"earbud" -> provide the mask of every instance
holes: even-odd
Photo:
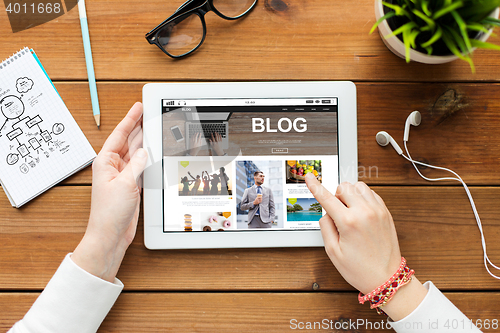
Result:
[[[376,139],[377,143],[381,146],[386,146],[390,143],[399,155],[402,155],[402,150],[397,143],[388,133],[384,131],[381,131],[376,134]]]
[[[409,137],[409,135],[410,125],[417,126],[419,126],[421,122],[421,115],[419,111],[413,111],[408,117],[405,124],[404,139],[404,141],[408,141]]]
[[[390,143],[399,155],[403,154],[402,150],[397,143],[388,133],[384,131],[377,132],[376,139],[377,143],[382,146],[386,146]],[[419,126],[421,122],[421,115],[419,111],[413,111],[406,119],[404,135],[404,142],[408,142],[409,135],[410,125]]]
[[[487,264],[487,262],[495,269],[500,270],[500,267],[493,264],[488,257],[486,251],[486,244],[483,232],[481,221],[474,202],[469,190],[466,184],[460,176],[452,170],[441,167],[431,165],[413,160],[408,149],[407,144],[409,133],[410,125],[419,126],[421,122],[421,115],[419,111],[413,111],[408,117],[405,124],[404,139],[404,147],[407,155],[403,154],[402,150],[394,139],[385,131],[381,131],[376,134],[376,140],[379,145],[386,146],[390,143],[399,155],[411,162],[418,174],[424,179],[429,181],[452,180],[459,181],[463,186],[469,199],[481,236],[481,241],[483,249],[484,265],[488,273],[493,277],[500,280],[500,276],[493,274]],[[451,173],[456,177],[433,178],[429,178],[423,175],[417,166],[417,164],[421,166],[446,171]]]

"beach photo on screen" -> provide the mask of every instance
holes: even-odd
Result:
[[[287,222],[296,222],[315,221],[319,221],[322,216],[322,208],[316,199],[312,198],[288,198],[286,202],[287,208]]]

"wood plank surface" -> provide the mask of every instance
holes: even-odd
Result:
[[[383,130],[391,134],[403,149],[403,136],[406,118],[414,110],[419,110],[422,115],[421,126],[411,127],[408,145],[412,157],[417,160],[438,166],[450,168],[459,174],[467,184],[486,185],[500,185],[500,175],[497,171],[500,154],[500,138],[498,134],[500,102],[500,86],[495,84],[403,84],[368,84],[358,84],[358,154],[360,169],[360,178],[370,184],[396,184],[400,185],[417,184],[432,184],[419,177],[409,162],[398,156],[391,147],[379,147],[375,141],[376,132]],[[448,177],[449,173],[425,169],[424,173],[430,177]],[[368,173],[372,167],[372,174]]]
[[[459,173],[469,185],[500,185],[500,175],[497,171],[500,155],[500,137],[497,132],[500,122],[500,84],[437,83],[433,84],[393,83],[357,83],[358,119],[358,141],[359,175],[360,179],[371,185],[382,184],[405,185],[412,184],[431,185],[419,177],[408,162],[396,154],[391,147],[379,147],[375,141],[375,136],[378,131],[384,130],[389,132],[401,146],[405,121],[411,111],[418,110],[422,113],[422,125],[411,128],[408,146],[413,157],[420,161],[450,168]],[[104,141],[135,101],[142,101],[142,87],[145,83],[104,83],[98,84],[101,107],[101,128],[97,129],[92,115],[90,97],[87,83],[74,83],[63,82],[55,84],[63,99],[96,151],[100,150]],[[90,167],[70,178],[63,184],[91,184]],[[425,170],[425,174],[435,177],[448,176],[442,172]],[[452,182],[431,184],[459,184]]]
[[[324,331],[329,332],[394,332],[387,328],[386,317],[377,315],[376,310],[370,310],[368,305],[358,305],[356,293],[312,293],[141,293],[123,293],[119,298],[98,331],[99,333],[122,332],[281,332],[288,332],[293,329],[306,332]],[[497,332],[500,309],[500,303],[495,300],[500,297],[500,293],[446,293],[445,295],[455,304],[475,323],[487,324],[481,329],[485,332]],[[0,293],[0,308],[4,309],[0,321],[0,330],[6,331],[25,314],[38,295],[37,293]],[[426,321],[421,323],[415,323],[415,328],[421,327],[425,330],[430,323]]]
[[[223,20],[213,13],[206,14],[207,32],[206,41],[196,53],[186,59],[178,60],[171,59],[145,40],[144,35],[173,13],[183,1],[166,1],[155,0],[144,2],[113,0],[89,0],[86,4],[89,28],[96,76],[98,80],[321,80],[453,82],[452,81],[498,81],[500,77],[500,52],[479,50],[474,53],[477,74],[472,74],[469,65],[462,60],[442,65],[407,64],[386,48],[377,32],[368,35],[370,28],[375,23],[374,0],[344,1],[261,0],[249,15],[236,21]],[[27,46],[34,48],[53,80],[86,80],[87,76],[78,13],[76,7],[67,14],[45,24],[12,34],[6,12],[0,4],[2,18],[0,24],[3,45],[9,45],[0,49],[0,59],[4,59],[22,47]],[[489,39],[492,43],[500,44],[500,35]]]
[[[144,39],[144,35],[176,10],[185,0],[166,1],[86,0],[87,13],[101,112],[101,128],[96,127],[92,112],[82,40],[77,8],[49,22],[21,32],[12,33],[4,5],[0,3],[0,60],[27,46],[34,49],[75,119],[97,152],[113,129],[136,101],[142,101],[142,86],[148,82],[189,81],[351,80],[357,84],[359,177],[382,196],[394,217],[402,252],[421,281],[432,280],[471,320],[500,319],[499,284],[485,271],[479,232],[463,188],[456,182],[429,183],[419,178],[412,166],[389,147],[379,147],[375,141],[376,132],[386,130],[401,144],[406,116],[415,109],[422,112],[422,125],[411,129],[409,148],[414,159],[454,169],[469,184],[482,220],[490,259],[496,264],[500,264],[500,207],[497,202],[500,195],[500,135],[500,52],[479,50],[473,54],[477,72],[472,74],[467,62],[457,61],[442,65],[407,64],[387,49],[378,33],[367,34],[374,22],[374,0],[344,1],[260,0],[250,15],[235,21],[224,20],[212,13],[206,14],[207,34],[204,45],[190,57],[174,61]],[[386,319],[356,302],[356,294],[335,269],[322,248],[231,249],[150,251],[144,247],[143,216],[141,212],[137,236],[128,251],[118,275],[127,287],[98,332],[224,332],[289,331],[291,318],[302,322],[363,320],[375,323]],[[85,232],[90,207],[91,171],[88,167],[19,209],[12,208],[4,194],[0,196],[0,330],[5,331],[24,315],[49,280],[66,254],[75,248]],[[330,329],[326,331],[377,332],[388,330],[351,328],[344,330]],[[440,178],[447,174],[425,169],[424,174]],[[498,35],[490,38],[490,42],[500,44]]]
[[[151,251],[144,248],[142,214],[137,235],[128,251],[118,275],[128,290],[217,291],[311,291],[315,282],[320,290],[349,291],[353,290],[335,270],[322,248],[224,249],[194,250]],[[479,232],[464,191],[458,187],[401,187],[386,186],[373,188],[382,196],[393,215],[398,233],[402,253],[422,281],[431,280],[442,290],[498,290],[498,282],[488,275],[484,267]],[[20,209],[11,208],[4,196],[0,200],[0,290],[42,290],[66,254],[75,248],[85,231],[90,205],[90,186],[60,186],[51,190]],[[473,187],[471,191],[476,200],[477,208],[482,219],[490,259],[498,265],[500,261],[500,243],[496,241],[500,236],[500,208],[497,204],[500,187]]]

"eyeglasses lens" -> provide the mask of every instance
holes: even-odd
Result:
[[[228,17],[234,18],[239,16],[243,14],[252,7],[256,0],[213,0],[213,6],[222,14]]]
[[[165,50],[170,54],[174,56],[179,56],[187,53],[197,47],[202,42],[204,30],[201,19],[198,15],[192,14],[187,17],[179,19],[169,24],[162,29],[157,36],[160,43]]]

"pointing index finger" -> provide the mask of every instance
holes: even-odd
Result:
[[[342,213],[347,211],[347,207],[334,195],[329,192],[316,178],[312,173],[308,173],[305,178],[306,182],[308,188],[321,205],[326,211],[331,218],[335,221]]]

